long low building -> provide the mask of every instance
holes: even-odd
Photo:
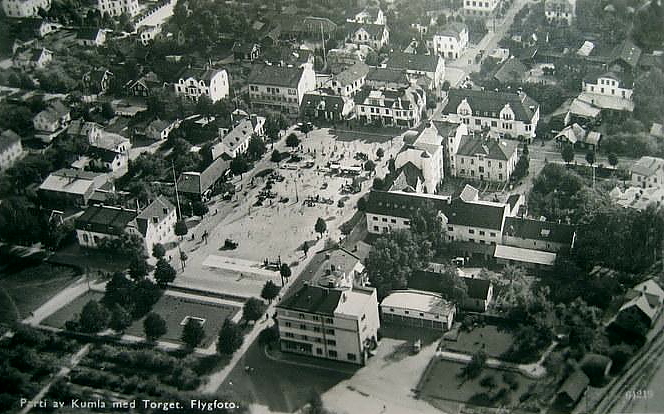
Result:
[[[401,290],[390,293],[381,303],[381,313],[383,322],[391,322],[411,326],[428,328],[445,331],[451,330],[456,312],[456,308],[454,304],[442,298],[440,294],[430,292],[414,290]]]
[[[517,264],[527,267],[533,267],[550,266],[554,265],[557,255],[556,253],[538,250],[502,245],[498,244],[495,248],[494,257],[498,263],[506,265]]]

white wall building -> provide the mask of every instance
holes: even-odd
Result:
[[[116,17],[121,15],[126,14],[131,17],[135,16],[139,13],[140,9],[139,5],[138,0],[97,0],[97,8],[102,15],[107,14],[112,17]]]
[[[485,138],[478,135],[466,135],[461,137],[459,143],[454,142],[455,151],[450,158],[451,176],[483,181],[492,181],[507,182],[513,172],[518,160],[518,142],[509,140]],[[449,140],[460,138],[456,136]]]
[[[403,325],[418,327],[428,328],[441,331],[449,331],[452,327],[456,311],[456,306],[452,303],[443,299],[441,295],[436,293],[414,290],[400,290],[391,292],[381,303],[380,307],[383,322],[390,322]]]
[[[544,5],[545,9],[545,16],[548,22],[553,23],[558,23],[565,22],[568,26],[572,24],[573,19],[575,18],[576,6],[576,0],[546,0]]]
[[[660,187],[664,187],[664,159],[650,156],[645,156],[640,158],[637,162],[633,164],[630,170],[631,174],[631,185],[637,187],[645,188]]]
[[[174,231],[177,218],[177,213],[176,208],[169,200],[162,196],[159,196],[137,215],[136,220],[139,231],[145,242],[145,247],[147,252],[151,252],[155,244],[164,244],[175,240],[176,236]]]
[[[412,144],[404,146],[397,155],[395,159],[395,166],[397,170],[407,163],[411,163],[421,171],[423,179],[423,191],[429,193],[434,193],[444,177],[444,139],[439,133],[435,126],[431,124],[420,133],[417,138]]]
[[[80,246],[91,248],[98,248],[102,239],[117,239],[126,233],[141,236],[136,223],[137,211],[117,207],[105,206],[92,206],[87,208],[83,214],[76,219],[75,225],[78,242]]]
[[[464,13],[470,16],[476,16],[483,17],[490,16],[495,10],[499,4],[501,0],[464,0],[463,7]]]
[[[184,96],[195,101],[201,96],[206,96],[210,98],[213,103],[228,96],[230,89],[230,83],[227,71],[224,69],[218,69],[208,68],[204,69],[196,68],[187,68],[178,76],[178,82],[174,85],[175,93],[180,96]]]
[[[291,116],[297,116],[304,94],[316,89],[316,76],[311,65],[307,64],[300,67],[277,66],[267,65],[255,65],[248,78],[250,104],[255,108],[263,108],[281,111]]]
[[[613,72],[606,72],[599,75],[595,74],[584,78],[582,86],[585,92],[607,96],[620,98],[631,101],[633,92],[633,82],[630,76],[624,73],[620,74]]]
[[[11,130],[5,130],[0,135],[0,171],[10,166],[23,155],[23,149],[20,136]]]
[[[2,0],[2,7],[4,12],[7,17],[20,18],[31,17],[38,16],[39,9],[49,10],[51,6],[51,0]]]
[[[421,88],[414,86],[408,88],[397,90],[391,90],[384,88],[379,89],[365,88],[355,95],[355,106],[357,116],[361,123],[387,126],[393,126],[405,128],[411,128],[419,125],[426,107],[426,92]]]
[[[458,59],[468,45],[469,39],[468,27],[462,23],[454,22],[439,30],[433,34],[431,42],[431,47],[434,53],[448,59]]]

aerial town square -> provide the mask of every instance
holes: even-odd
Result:
[[[0,0],[0,413],[296,413],[301,414],[664,413],[664,3],[659,0]]]

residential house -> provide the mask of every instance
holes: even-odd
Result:
[[[550,23],[556,23],[558,24],[563,23],[570,27],[576,15],[576,0],[546,0],[544,3],[544,7],[546,20]]]
[[[627,72],[605,72],[599,73],[595,72],[585,77],[582,84],[583,90],[588,93],[601,95],[618,98],[626,100],[631,100],[632,98],[634,83],[632,75]]]
[[[139,97],[145,97],[149,96],[157,90],[162,89],[164,84],[158,77],[154,72],[150,72],[136,80],[130,81],[126,85],[129,95]]]
[[[39,14],[39,10],[43,10],[48,11],[51,6],[51,0],[2,0],[2,8],[6,16],[12,18],[16,18],[37,17]]]
[[[664,187],[664,159],[650,156],[645,156],[640,158],[637,162],[633,164],[630,171],[631,175],[631,185],[633,186],[645,188],[656,187]]]
[[[577,404],[585,392],[590,382],[589,378],[584,372],[579,369],[575,369],[571,375],[564,381],[556,396],[555,404],[565,409],[570,410]]]
[[[21,20],[21,27],[27,29],[39,38],[43,38],[49,34],[60,30],[63,26],[62,24],[38,17],[36,18],[26,18]]]
[[[18,159],[23,155],[23,148],[21,142],[21,137],[12,130],[4,130],[0,135],[0,170],[3,170],[9,167]]]
[[[650,204],[661,205],[664,201],[664,187],[649,187],[647,188],[631,186],[622,191],[617,185],[614,189],[609,192],[609,196],[613,202],[622,207],[638,210],[645,210]]]
[[[411,84],[407,74],[404,70],[391,69],[385,68],[371,68],[367,74],[365,80],[366,85],[374,89],[378,89],[382,88],[391,89],[408,88]]]
[[[385,15],[382,10],[378,7],[366,7],[361,11],[353,16],[352,18],[348,18],[346,22],[351,22],[367,24],[381,24],[383,25],[387,23]]]
[[[457,89],[450,89],[442,113],[443,117],[450,122],[465,123],[471,131],[481,131],[487,128],[501,137],[508,137],[521,138],[529,142],[535,137],[535,132],[540,115],[539,104],[524,93],[508,93],[483,90]]]
[[[488,17],[494,14],[497,7],[500,3],[500,0],[463,0],[463,12],[467,15],[473,17]]]
[[[90,165],[92,168],[111,172],[113,176],[117,178],[123,175],[128,171],[129,151],[131,147],[130,140],[118,134],[105,132],[100,135],[93,137],[89,142],[90,146],[87,154],[90,159]]]
[[[212,146],[212,156],[214,160],[224,154],[234,159],[239,155],[243,154],[247,151],[251,138],[255,136],[261,138],[265,135],[264,131],[265,117],[259,116],[252,114],[250,117],[241,119],[231,131],[224,135],[220,141]]]
[[[442,298],[442,294],[436,293],[410,289],[392,291],[389,295],[384,298],[380,305],[381,316],[383,323],[387,322],[420,328],[427,328],[444,332],[448,331],[452,328],[456,311],[456,307],[453,303]]]
[[[277,110],[291,116],[298,116],[304,93],[314,91],[316,83],[315,73],[310,65],[299,67],[274,66],[269,65],[255,65],[248,78],[250,103],[253,108],[261,108]]]
[[[408,161],[395,170],[394,177],[389,184],[388,191],[401,191],[409,193],[413,192],[416,193],[426,193],[428,188],[425,188],[424,181],[424,177],[421,169],[412,162]]]
[[[75,226],[78,243],[81,247],[96,248],[100,247],[102,240],[109,239],[117,239],[126,234],[141,236],[136,221],[138,211],[119,207],[99,205],[87,207],[84,213],[75,220]]]
[[[639,63],[643,51],[629,39],[625,39],[614,48],[610,56],[608,64],[609,70],[613,72],[625,72],[633,74]]]
[[[653,122],[649,133],[652,137],[660,139],[664,139],[664,127],[661,123]]]
[[[652,327],[661,314],[664,301],[664,291],[655,279],[647,279],[628,290],[625,296],[625,302],[617,313],[636,311],[640,315],[645,317],[649,327]]]
[[[162,27],[161,23],[156,25],[147,25],[141,26],[138,30],[138,40],[144,47],[149,45],[162,35]]]
[[[70,137],[77,138],[84,138],[87,143],[94,142],[100,139],[103,131],[102,125],[82,119],[78,119],[71,122],[67,129],[67,133]]]
[[[374,124],[386,126],[394,126],[404,128],[412,128],[418,126],[426,109],[426,94],[424,90],[416,86],[397,90],[364,88],[354,96],[357,117],[361,123],[368,124]]]
[[[102,15],[106,14],[112,17],[117,17],[123,14],[133,17],[138,15],[140,11],[139,3],[138,0],[97,0],[97,9]]]
[[[413,143],[404,145],[395,158],[395,166],[397,170],[409,163],[419,171],[422,178],[422,192],[434,193],[444,178],[444,151],[445,139],[440,135],[438,130],[435,125],[432,123],[421,132]],[[406,171],[399,172],[408,177],[414,176]],[[410,185],[411,180],[406,180]]]
[[[276,307],[276,320],[279,327],[280,347],[282,351],[362,365],[366,363],[371,351],[377,346],[378,334],[380,323],[378,311],[377,294],[375,289],[353,286],[326,287],[305,282],[296,292],[285,297]],[[338,271],[330,269],[331,275]]]
[[[167,139],[169,135],[172,130],[177,128],[180,124],[180,120],[170,121],[163,120],[159,119],[156,119],[149,123],[145,130],[145,136],[150,139],[157,141]]]
[[[356,63],[333,77],[332,81],[330,83],[330,87],[334,93],[341,96],[348,97],[354,96],[364,86],[366,77],[369,72],[370,68],[369,66],[363,63]]]
[[[469,34],[467,24],[457,22],[453,22],[438,30],[431,36],[431,43],[429,47],[434,53],[444,58],[451,59],[458,59],[466,48],[467,48],[469,40]]]
[[[357,46],[365,45],[370,47],[376,51],[379,51],[389,43],[389,30],[386,24],[381,24],[361,23],[349,22],[346,25],[346,42],[351,43]]]
[[[300,110],[300,114],[303,119],[311,121],[316,120],[323,120],[331,122],[346,120],[350,118],[354,115],[355,105],[354,100],[351,98],[327,93],[321,90],[316,90],[305,94],[303,98]]]
[[[225,69],[205,68],[186,68],[179,74],[177,83],[174,85],[175,93],[179,96],[184,96],[195,101],[201,96],[207,96],[213,103],[228,96],[230,83],[227,71]]]
[[[469,277],[460,269],[455,269],[467,288],[467,296],[459,305],[460,310],[475,312],[485,312],[493,299],[493,285],[491,281],[479,278]],[[429,263],[426,269],[422,269],[414,271],[409,281],[409,288],[425,291],[439,293],[444,289],[452,289],[452,286],[443,286],[440,276],[444,272],[449,270],[449,267],[438,263]]]
[[[160,195],[136,216],[136,221],[138,230],[145,242],[146,251],[151,252],[153,247],[157,244],[165,244],[174,241],[176,237],[174,229],[177,219],[177,211],[175,206],[166,198]]]
[[[23,51],[19,51],[14,55],[12,63],[14,67],[24,70],[29,69],[44,69],[52,60],[53,52],[45,48],[29,48]]]
[[[598,149],[601,141],[601,133],[594,131],[587,131],[578,124],[575,123],[566,127],[556,135],[554,139],[558,142],[571,144],[578,148],[588,149],[594,151]]]
[[[242,60],[243,61],[252,61],[257,60],[259,56],[261,51],[261,47],[258,43],[244,42],[235,42],[232,47],[233,56],[236,61]]]
[[[456,151],[452,152],[450,159],[451,175],[455,177],[484,181],[508,182],[518,161],[518,143],[514,141],[501,139],[497,140],[479,135],[473,134],[461,136],[455,135],[454,140],[459,139],[458,144],[455,142],[452,148],[456,148]]]
[[[55,208],[62,209],[67,206],[76,207],[83,207],[87,205],[94,195],[97,190],[102,190],[113,191],[113,185],[109,182],[109,178],[107,174],[90,172],[71,169],[61,169],[52,173],[42,182],[38,188],[37,193],[41,202],[45,205]]]
[[[60,101],[52,101],[46,109],[38,113],[33,119],[33,125],[35,130],[37,131],[36,136],[46,142],[49,142],[66,128],[71,120],[70,109]]]
[[[493,76],[493,78],[502,83],[520,83],[524,81],[528,75],[529,68],[518,59],[514,57],[511,57],[503,63],[496,71]]]
[[[89,92],[95,94],[102,94],[106,93],[111,85],[112,79],[113,81],[114,74],[108,70],[104,68],[100,68],[95,70],[89,71],[84,74],[82,79],[84,88]]]
[[[510,246],[551,252],[570,251],[574,246],[576,235],[575,228],[571,225],[540,220],[536,220],[522,217],[506,217],[504,227],[502,244]]]
[[[215,160],[210,165],[201,172],[183,172],[179,177],[177,183],[177,191],[180,196],[189,198],[193,200],[208,201],[219,187],[229,169],[231,158],[224,154]]]
[[[392,52],[383,67],[390,69],[405,71],[411,80],[414,81],[425,79],[430,85],[429,89],[435,91],[437,95],[444,81],[445,71],[445,65],[444,60],[441,56],[431,55],[410,54],[401,52]]]
[[[91,28],[83,28],[78,31],[76,37],[78,44],[82,46],[91,46],[98,47],[104,45],[106,41],[106,33],[103,29]]]

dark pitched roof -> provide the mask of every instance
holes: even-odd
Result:
[[[419,208],[429,208],[430,205],[437,210],[441,211],[447,205],[448,201],[442,198],[432,198],[398,192],[389,192],[372,190],[369,194],[367,205],[366,212],[374,214],[406,218],[410,218]]]
[[[403,190],[408,187],[414,190],[418,188],[418,183],[424,183],[424,178],[421,170],[411,162],[409,161],[398,169],[396,172],[396,177],[393,182],[391,187],[395,190]]]
[[[499,205],[494,203],[472,202],[467,203],[460,199],[454,199],[447,209],[442,211],[448,217],[448,224],[485,228],[496,230],[500,230],[503,224],[503,218],[505,209],[505,205]]]
[[[462,101],[466,99],[474,113],[479,112],[487,112],[492,118],[494,113],[497,118],[500,112],[506,104],[509,104],[515,115],[515,119],[521,121],[530,122],[539,104],[524,93],[520,94],[490,91],[463,89],[451,89],[448,93],[448,101],[442,112],[448,114],[457,112],[457,108]]]
[[[160,195],[142,211],[136,217],[138,228],[142,235],[146,236],[149,221],[156,217],[159,222],[164,220],[171,212],[175,210],[175,206],[166,198],[164,196]]]
[[[215,160],[202,172],[183,172],[178,179],[178,192],[183,193],[187,193],[201,195],[211,187],[221,178],[224,173],[230,166],[230,159],[223,155]]]
[[[590,381],[586,374],[579,370],[575,370],[565,381],[559,390],[558,395],[564,395],[568,397],[572,402],[576,402],[581,396],[587,387],[589,385]]]
[[[506,217],[504,229],[506,235],[527,239],[548,241],[565,244],[571,244],[574,236],[575,230],[573,226],[566,224],[514,217]]]
[[[365,23],[347,22],[346,27],[347,33],[352,34],[356,32],[361,29],[363,29],[371,36],[382,37],[384,30],[386,26],[382,24]]]
[[[458,155],[469,156],[474,156],[478,154],[483,154],[487,159],[502,160],[507,161],[517,150],[518,144],[516,141],[487,139],[474,135],[467,136],[463,136],[457,153]]]
[[[520,81],[524,79],[528,71],[528,67],[524,64],[517,58],[511,57],[498,69],[494,75],[494,78],[503,83],[510,82]]]
[[[612,52],[611,57],[612,61],[621,60],[628,64],[632,68],[636,67],[642,54],[642,50],[632,42],[630,40],[626,39],[615,47]]]
[[[408,86],[410,83],[406,74],[403,70],[399,69],[381,68],[372,68],[369,72],[366,77],[366,81],[399,83],[405,85],[403,86]]]
[[[88,154],[91,158],[103,160],[101,161],[111,163],[116,159],[117,156],[121,155],[121,153],[113,150],[95,146],[90,146],[88,149]]]
[[[439,293],[443,287],[440,280],[440,272],[433,270],[437,266],[432,266],[426,270],[416,270],[411,276],[408,283],[408,288],[413,289]],[[480,300],[486,300],[488,295],[491,284],[490,280],[465,277],[461,277],[467,287],[468,298]]]
[[[339,112],[343,111],[344,104],[344,100],[341,96],[335,95],[331,95],[315,92],[311,93],[306,93],[302,99],[301,108],[302,110],[313,109],[317,108],[321,109],[323,108],[328,111],[335,109]]]
[[[255,65],[248,78],[248,84],[256,84],[296,88],[298,85],[302,76],[304,69],[300,68],[292,67],[265,65]]]
[[[77,229],[86,230],[104,234],[119,235],[123,234],[128,224],[137,217],[136,211],[106,206],[92,206],[87,208],[84,213],[76,219],[75,225]]]
[[[101,29],[95,28],[82,28],[77,31],[77,38],[79,39],[92,40],[96,40],[98,34],[100,30]]]
[[[279,303],[278,307],[291,310],[333,316],[341,296],[342,291],[328,289],[316,286],[309,286],[305,285],[295,293],[285,298]]]
[[[389,57],[386,63],[386,67],[392,69],[396,69],[407,70],[405,69],[429,72],[435,72],[440,58],[439,56],[431,55],[410,54],[401,52],[393,52]]]
[[[184,68],[178,76],[178,79],[182,79],[193,78],[197,80],[202,80],[209,83],[212,78],[218,73],[225,69],[205,68]]]

